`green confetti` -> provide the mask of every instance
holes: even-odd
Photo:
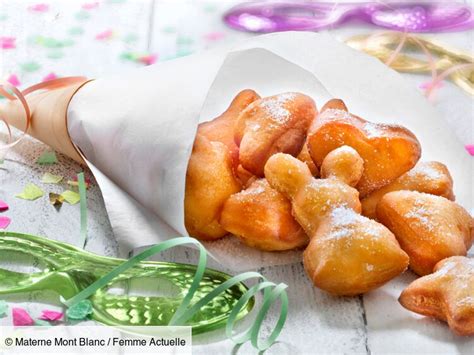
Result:
[[[4,300],[0,300],[0,317],[2,317],[6,315],[8,309],[8,305]]]
[[[128,44],[129,44],[133,43],[137,41],[139,37],[135,34],[133,33],[129,33],[131,34],[127,34],[123,39],[124,42]]]
[[[194,43],[192,42],[194,42],[192,38],[187,36],[178,36],[176,42],[179,45],[189,45]]]
[[[130,52],[125,52],[120,55],[120,59],[125,60],[131,61],[135,61],[139,58],[139,54]]]
[[[42,326],[50,326],[52,325],[48,322],[44,320],[38,319],[36,320],[35,321],[35,325]]]
[[[76,204],[80,201],[80,197],[79,193],[69,190],[65,190],[61,195],[64,199],[67,202],[72,205]]]
[[[170,34],[175,33],[176,33],[177,30],[176,29],[174,26],[167,26],[163,27],[161,31],[164,33]]]
[[[48,152],[49,151],[45,152],[37,159],[37,164],[43,165],[56,164],[58,161],[56,155],[54,151]]]
[[[32,62],[27,62],[20,65],[21,69],[22,70],[26,72],[34,72],[40,69],[42,67],[37,62],[31,61]]]
[[[88,11],[81,10],[75,14],[75,18],[80,21],[86,20],[90,18],[90,13],[89,15]]]
[[[76,27],[71,27],[68,32],[71,35],[75,36],[82,35],[84,32],[83,28],[78,26],[74,26]]]
[[[81,301],[67,309],[66,314],[66,315],[68,319],[77,320],[83,320],[93,313],[93,309],[92,304],[88,299]]]
[[[215,12],[217,10],[217,6],[214,4],[207,3],[209,4],[204,4],[203,9],[206,12]]]
[[[60,50],[52,50],[48,52],[47,57],[51,59],[59,59],[63,57],[64,56],[64,52]]]
[[[15,195],[15,197],[20,198],[26,200],[30,200],[32,201],[37,199],[43,196],[43,191],[37,186],[35,184],[29,183],[29,184],[25,186],[24,190],[20,193]]]
[[[4,21],[8,19],[8,15],[4,14],[0,14],[0,21]]]
[[[63,180],[63,177],[58,175],[56,175],[52,174],[48,172],[44,174],[41,180],[42,183],[51,184],[57,184]]]

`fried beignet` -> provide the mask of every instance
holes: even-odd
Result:
[[[239,238],[244,243],[249,246],[268,251],[288,250],[304,246],[308,243],[308,238],[299,224],[296,222],[291,213],[291,204],[285,196],[271,187],[265,179],[260,179],[255,181],[246,189],[233,195],[225,202],[220,219],[220,223],[222,227]]]
[[[263,98],[252,103],[241,113],[235,126],[235,141],[239,148],[239,156],[240,162],[244,168],[257,176],[262,177],[264,173],[264,166],[269,157],[278,152],[283,152],[295,156],[299,154],[305,141],[308,128],[317,113],[316,105],[310,97],[299,93],[286,93]]]
[[[329,108],[321,112],[310,128],[308,134],[308,149],[313,160],[319,168],[327,154],[340,146],[347,145],[355,149],[364,160],[364,173],[357,186],[362,197],[388,184],[415,166],[421,154],[420,144],[414,135],[407,129],[399,126],[371,123],[340,109]]]
[[[364,162],[356,150],[348,146],[341,146],[328,154],[324,159],[321,166],[321,178],[329,178],[334,177],[353,187],[357,185],[362,176],[364,168]]]
[[[344,206],[353,209],[360,214],[361,209],[358,191],[337,179],[317,179],[313,178],[306,164],[287,154],[280,153],[272,156],[268,161],[265,167],[265,176],[271,186],[282,193],[289,198],[292,202],[293,215],[309,236],[314,235],[318,228],[321,221],[336,207]]]
[[[463,336],[474,335],[474,260],[467,257],[455,256],[439,261],[434,268],[434,273],[420,278],[411,283],[402,293],[399,299],[401,305],[411,311],[447,322],[450,328],[457,334]]]
[[[271,157],[265,167],[265,175],[271,186],[290,198],[292,206],[292,213],[310,238],[310,243],[304,253],[304,266],[309,276],[316,286],[336,295],[354,295],[368,291],[381,285],[405,270],[408,265],[408,256],[400,247],[393,234],[385,226],[359,215],[361,209],[357,190],[339,180],[336,176],[326,179],[314,179],[305,163],[286,154],[279,153]]]
[[[225,144],[229,150],[233,163],[235,169],[239,163],[239,149],[234,140],[234,127],[238,117],[243,110],[251,103],[261,98],[255,91],[247,89],[238,93],[231,103],[227,110],[218,117],[212,120],[212,121],[200,123],[198,127],[198,134],[206,137],[210,141],[217,141]]]
[[[319,169],[313,161],[309,153],[307,146],[305,142],[301,151],[298,155],[297,158],[301,161],[305,163],[308,167],[311,173],[314,177],[318,177],[319,173]]]
[[[188,165],[186,180],[184,205],[185,209],[185,225],[188,233],[192,236],[202,240],[210,240],[220,238],[228,233],[220,226],[218,220],[224,203],[229,196],[241,190],[241,185],[235,177],[233,172],[232,161],[227,146],[220,142],[212,142],[203,136],[197,135],[194,143],[193,150]]]
[[[235,172],[237,177],[241,183],[244,188],[246,188],[247,187],[257,179],[259,179],[257,177],[248,171],[240,165],[239,164]]]
[[[452,256],[465,255],[472,244],[474,236],[474,220],[467,211],[457,204],[443,197],[412,191],[395,191],[384,195],[377,206],[377,219],[386,226],[394,233],[402,248],[410,257],[410,267],[417,274],[423,276],[431,273],[436,263],[445,258]]]
[[[376,207],[380,199],[388,192],[403,190],[408,190],[421,192],[441,196],[454,201],[453,184],[453,180],[447,168],[444,164],[434,161],[429,162],[420,162],[411,170],[401,176],[391,183],[378,190],[373,192],[361,200],[362,206],[362,215],[376,220]]]
[[[342,207],[338,207],[331,212],[330,216],[323,221],[304,253],[304,265],[308,274],[316,286],[334,295],[355,295],[367,292],[380,286],[401,273],[408,267],[409,258],[407,254],[402,250],[393,234],[383,225],[357,214],[352,210]]]

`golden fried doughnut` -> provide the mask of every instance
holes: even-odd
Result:
[[[272,251],[293,249],[299,247],[305,246],[308,242],[308,238],[302,229],[300,225],[296,222],[291,213],[291,204],[285,196],[271,187],[265,179],[260,179],[255,181],[246,189],[231,196],[225,203],[221,214],[220,223],[223,228],[236,236],[245,244],[263,250]]]
[[[321,112],[322,112],[329,109],[333,109],[340,110],[348,112],[348,109],[344,102],[340,99],[331,99],[321,108]]]
[[[431,273],[436,263],[445,258],[458,255],[466,255],[467,251],[471,246],[474,238],[474,220],[467,211],[459,205],[443,197],[412,191],[395,191],[384,195],[377,206],[377,219],[394,233],[402,248],[410,257],[410,268],[419,275],[426,275]]]
[[[434,268],[434,273],[420,278],[411,283],[402,293],[399,299],[401,305],[411,311],[447,322],[449,326],[456,334],[464,336],[474,335],[474,260],[466,257],[458,256],[454,256],[443,260],[437,263]]]
[[[223,143],[228,147],[233,163],[235,169],[238,164],[239,149],[234,140],[234,126],[240,113],[251,103],[261,98],[255,91],[247,89],[237,94],[226,111],[216,118],[211,121],[199,124],[198,129],[198,134],[205,136],[209,140]]]
[[[360,214],[361,209],[358,191],[337,179],[316,179],[312,177],[308,167],[304,163],[293,157],[287,154],[280,153],[272,156],[268,161],[265,167],[265,175],[270,185],[291,199],[292,203],[293,215],[310,237],[316,232],[321,221],[336,207],[345,206],[354,210]]]
[[[311,173],[314,177],[318,177],[319,173],[319,169],[313,161],[309,153],[307,146],[305,142],[301,151],[298,155],[297,158],[301,161],[305,163],[308,167]]]
[[[336,295],[355,295],[364,293],[380,286],[401,273],[408,267],[409,258],[407,254],[402,250],[393,234],[384,226],[360,215],[350,209],[339,207],[331,211],[330,216],[323,221],[304,253],[304,266],[309,276],[317,287]]]
[[[237,177],[241,183],[243,187],[247,187],[256,180],[259,178],[257,177],[245,169],[242,165],[238,165],[237,169],[236,169],[235,173]]]
[[[232,161],[227,146],[220,142],[212,142],[203,136],[197,135],[194,143],[193,150],[188,165],[186,177],[185,197],[184,201],[185,213],[185,225],[188,232],[191,236],[204,240],[210,240],[223,237],[227,233],[220,225],[218,221],[222,207],[227,198],[233,194],[241,190],[241,185],[235,177],[233,172]]]
[[[362,176],[364,168],[364,162],[356,150],[348,146],[342,146],[327,154],[322,163],[321,168],[321,178],[328,178],[332,177],[337,178],[347,184],[354,187],[360,180]]]
[[[264,166],[269,157],[278,152],[284,152],[295,156],[299,154],[305,141],[308,128],[317,113],[316,105],[310,97],[299,93],[286,93],[260,99],[252,103],[241,113],[235,126],[235,141],[239,148],[239,156],[240,162],[244,168],[259,177],[263,176]]]
[[[454,200],[453,187],[453,180],[447,168],[444,164],[434,161],[429,162],[419,162],[413,169],[399,177],[391,183],[373,192],[361,200],[362,206],[362,214],[367,217],[374,219],[376,218],[376,207],[380,199],[387,193],[392,191],[405,190],[417,191],[440,196]]]
[[[321,112],[310,128],[308,134],[308,149],[313,160],[319,168],[327,154],[340,146],[347,145],[355,149],[364,160],[364,172],[357,186],[362,197],[388,184],[412,168],[418,160],[421,154],[420,144],[414,135],[406,128],[394,125],[379,124],[371,123],[340,109],[329,108]]]

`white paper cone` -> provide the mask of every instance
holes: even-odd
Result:
[[[472,208],[473,190],[471,179],[474,164],[448,126],[418,91],[403,80],[400,75],[375,59],[354,50],[326,35],[303,32],[286,32],[256,37],[238,44],[163,63],[88,83],[73,97],[68,110],[68,126],[71,137],[87,158],[102,190],[111,223],[120,247],[125,255],[132,248],[149,245],[180,235],[187,235],[184,225],[184,204],[185,174],[198,122],[212,119],[222,113],[238,91],[246,88],[255,89],[262,97],[288,91],[299,91],[313,97],[320,108],[330,97],[342,98],[353,113],[371,121],[401,124],[413,131],[419,139],[423,148],[423,160],[437,160],[447,164],[453,176],[458,201],[467,208]],[[243,246],[233,238],[226,238],[216,243],[205,244],[219,261],[236,270],[250,269],[271,264],[283,264],[301,260],[300,252],[277,253],[260,252]]]

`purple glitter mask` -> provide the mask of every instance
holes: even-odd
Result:
[[[439,32],[460,31],[474,28],[474,17],[472,9],[466,5],[450,2],[404,2],[385,3],[377,2],[355,3],[320,2],[294,2],[290,3],[272,2],[259,2],[257,3],[244,3],[229,10],[224,16],[224,21],[231,27],[239,30],[260,33],[295,30],[311,30],[316,31],[336,27],[352,19],[359,20],[392,30],[414,32]]]

